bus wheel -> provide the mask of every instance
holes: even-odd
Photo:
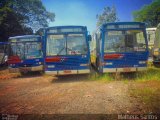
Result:
[[[155,67],[160,68],[160,63],[157,63],[153,62],[153,64]]]
[[[45,72],[43,71],[39,71],[39,73],[43,75]]]
[[[29,72],[20,72],[22,76],[23,74],[23,76],[27,74]]]

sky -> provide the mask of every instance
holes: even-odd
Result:
[[[97,23],[96,15],[102,13],[105,6],[115,6],[116,8],[117,14],[120,21],[133,21],[133,17],[132,15],[133,11],[141,9],[144,5],[146,5],[150,4],[153,0],[42,0],[43,3],[47,10],[51,12],[54,12],[56,16],[55,17],[55,21],[49,23],[49,26],[53,26],[72,25],[80,25],[87,26],[88,30],[91,32],[95,30],[96,28],[96,21]]]

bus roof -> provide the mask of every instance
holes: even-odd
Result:
[[[145,26],[145,23],[143,22],[110,22],[103,24],[96,29],[96,31],[100,31],[99,30],[104,28],[108,25],[136,25],[136,24],[140,25]]]
[[[0,45],[8,44],[8,42],[0,42]]]
[[[134,24],[138,24],[145,25],[145,23],[143,22],[110,22],[103,24],[103,26],[110,25],[121,25],[121,24],[125,25],[126,23],[126,25],[130,24],[130,25]]]
[[[147,31],[154,31],[158,28],[146,28]]]
[[[70,25],[66,25],[64,26],[59,26],[47,27],[46,29],[59,28],[88,28],[86,26],[82,26]]]
[[[19,36],[9,37],[9,39],[15,39],[26,38],[30,38],[41,37],[38,35],[21,35],[23,36]]]

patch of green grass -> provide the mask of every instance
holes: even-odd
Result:
[[[89,80],[97,80],[102,81],[106,82],[104,81],[120,80],[124,81],[125,85],[126,83],[127,85],[130,80],[138,82],[152,81],[160,81],[160,68],[149,67],[147,71],[138,72],[130,73],[118,73],[116,77],[116,73],[112,73],[111,75],[111,73],[99,74],[95,73],[90,75]]]
[[[152,81],[150,80],[155,81],[160,81],[160,68],[158,68],[150,67],[150,69],[149,67],[147,71],[136,72],[134,73],[123,73],[120,75],[120,79],[124,81],[124,83],[128,83],[129,80],[133,80],[139,82]]]
[[[148,70],[143,72],[139,72],[138,71],[136,80],[141,81],[147,81],[152,80],[156,80],[160,81],[160,69],[158,68],[157,68],[151,67],[153,68],[148,68]]]
[[[91,74],[88,80],[98,81],[107,82],[114,80],[114,78],[111,74],[107,73],[103,74],[99,74],[95,73],[96,74]]]

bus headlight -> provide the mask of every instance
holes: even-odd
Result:
[[[88,64],[80,64],[80,66],[88,66]]]
[[[10,66],[14,67],[16,65],[14,64],[10,64]]]
[[[39,62],[39,65],[43,64],[41,63],[43,62]]]
[[[146,64],[146,61],[139,61],[139,64]]]
[[[154,54],[156,56],[160,55],[159,54],[159,48],[155,48],[154,51],[153,55]]]
[[[48,65],[48,68],[54,68],[56,66],[52,65]]]
[[[104,65],[113,65],[113,63],[112,62],[108,62]]]

